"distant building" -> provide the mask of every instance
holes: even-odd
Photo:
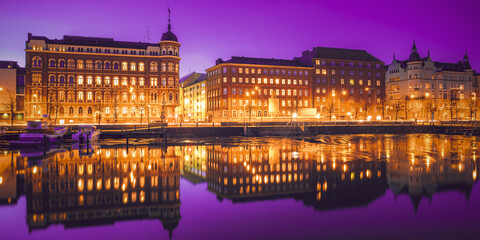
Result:
[[[25,68],[20,67],[15,61],[0,61],[0,96],[5,95],[9,91],[16,96],[16,105],[15,103],[16,111],[15,120],[23,120],[24,110],[24,101],[25,79]],[[10,113],[5,112],[7,109],[1,108],[2,116],[0,116],[0,120],[4,121],[10,119],[9,115]],[[4,101],[6,99],[0,99],[0,101]],[[4,116],[4,113],[8,114]]]
[[[307,109],[312,109],[311,94],[312,70],[308,65],[304,64],[297,60],[292,60],[257,58],[240,57],[233,57],[229,60],[225,61],[221,59],[216,60],[216,65],[206,70],[207,74],[207,119],[250,121],[252,120],[261,121],[263,117],[291,117],[295,115],[301,116],[308,114]]]
[[[462,118],[472,118],[473,110],[474,90],[477,86],[477,82],[475,78],[476,73],[472,69],[466,52],[463,59],[455,63],[434,62],[430,56],[430,51],[427,57],[421,58],[418,52],[414,40],[411,53],[408,59],[402,61],[395,58],[395,54],[392,63],[388,66],[386,76],[386,93],[390,115],[394,119],[398,118],[417,119],[440,119],[444,120]]]
[[[127,42],[116,41],[112,38],[65,36],[59,40],[29,34],[26,43],[26,79],[25,108],[27,120],[36,120],[50,114],[51,119],[58,117],[60,123],[117,122],[139,122],[149,120],[165,120],[170,122],[176,120],[176,108],[180,106],[179,97],[179,49],[180,45],[177,38],[171,31],[171,26],[169,21],[168,31],[163,34],[160,43]]]
[[[313,80],[310,86],[312,90],[313,102],[312,107],[316,108],[320,118],[328,120],[332,119],[355,119],[374,118],[372,119],[384,118],[384,102],[385,74],[384,63],[380,60],[364,50],[359,50],[336,48],[316,47],[311,51],[303,51],[301,57],[297,58],[300,62],[313,67]]]
[[[193,72],[193,73],[187,75],[180,79],[180,83],[183,101],[182,102],[183,120],[188,121],[201,122],[206,120],[206,73],[197,73]]]

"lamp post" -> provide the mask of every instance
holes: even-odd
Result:
[[[476,94],[475,92],[471,93],[473,94],[472,100],[474,101],[474,127],[476,127],[476,123],[477,107]]]

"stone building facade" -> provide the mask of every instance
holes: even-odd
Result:
[[[28,34],[25,51],[26,57],[25,111],[27,120],[36,120],[46,117],[59,123],[87,123],[142,122],[164,120],[169,122],[176,121],[176,109],[180,105],[179,96],[179,49],[180,45],[177,38],[171,31],[170,22],[167,31],[163,34],[160,43],[149,43],[116,41],[112,38],[65,36],[59,40]]]

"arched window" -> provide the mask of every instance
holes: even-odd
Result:
[[[50,75],[49,78],[49,82],[51,83],[55,83],[56,79],[54,75]]]
[[[105,77],[105,85],[110,85],[110,77],[106,76],[108,77]]]
[[[140,93],[139,100],[143,102],[145,99],[145,94],[144,93]]]
[[[111,108],[107,107],[105,109],[105,114],[110,114],[110,109]]]
[[[119,70],[119,62],[114,62],[113,65],[113,69],[115,70]]]
[[[132,116],[135,116],[136,114],[136,108],[134,107],[133,106],[131,112],[132,110]]]
[[[137,78],[133,77],[131,79],[131,84],[132,86],[136,85],[136,79]]]
[[[96,83],[97,85],[101,85],[102,83],[102,81],[101,76],[96,76]]]
[[[110,62],[106,61],[104,64],[105,68],[106,69],[110,69]]]
[[[122,101],[126,102],[127,100],[128,102],[128,95],[125,91],[122,95]]]
[[[51,68],[55,68],[56,64],[56,61],[54,59],[50,59],[49,62],[49,67]]]
[[[65,68],[65,60],[61,59],[60,61],[59,59],[59,68]]]
[[[122,69],[123,71],[127,71],[128,69],[128,63],[126,62],[122,62]]]
[[[92,113],[92,108],[90,107],[88,107],[87,112],[88,115],[91,115]]]
[[[175,102],[178,102],[178,94],[175,94]]]
[[[98,70],[101,70],[102,68],[102,62],[97,60],[95,64],[96,66],[94,67]]]
[[[83,60],[78,60],[77,63],[77,68],[79,69],[83,69],[84,68],[84,64]]]
[[[92,101],[93,99],[93,93],[91,92],[87,92],[87,101]]]
[[[64,113],[64,108],[62,107],[60,107],[59,112],[62,116]]]
[[[71,107],[69,109],[69,115],[73,115],[74,113],[74,109],[75,108]]]
[[[71,59],[69,59],[67,65],[68,68],[73,68],[71,69],[75,68],[75,61]]]
[[[171,50],[169,50],[169,55],[173,55],[173,51]]]
[[[73,102],[75,98],[75,93],[73,91],[69,91],[68,94],[68,100],[69,102]]]
[[[68,78],[68,83],[70,84],[74,84],[75,83],[74,76],[71,76],[71,74]]]
[[[174,63],[170,62],[168,64],[168,71],[173,71],[174,69],[173,68],[173,64]]]
[[[163,76],[161,82],[162,80],[162,86],[166,86],[166,78],[164,77]]]
[[[58,98],[60,102],[64,102],[65,100],[65,92],[63,91],[59,91],[58,94]]]
[[[93,69],[93,62],[91,60],[87,60],[86,63],[86,69]]]
[[[114,77],[113,80],[113,84],[114,86],[118,86],[119,84],[119,78],[118,77]]]
[[[140,62],[139,65],[139,71],[144,71],[145,69],[145,64],[142,62]]]
[[[132,71],[136,71],[136,63],[132,62],[130,64],[130,70]]]
[[[87,76],[87,85],[92,85],[93,83],[93,77],[91,76]]]
[[[144,85],[144,78],[140,77],[142,78],[139,78],[139,85],[142,86]]]
[[[81,107],[79,107],[78,112],[79,115],[83,115],[83,108]]]
[[[42,61],[40,57],[36,56],[33,58],[33,67],[42,67]]]
[[[59,78],[59,83],[65,83],[65,76],[61,75]]]
[[[172,102],[173,100],[173,94],[171,93],[169,93],[169,102]]]
[[[84,99],[84,93],[80,91],[79,93],[78,91],[78,101],[83,101]]]
[[[168,85],[170,86],[174,86],[174,79],[170,77],[168,80]]]
[[[175,72],[179,72],[179,64],[177,64],[179,63],[175,64]]]
[[[150,65],[150,71],[155,72],[159,71],[158,70],[158,63],[156,62],[151,62]]]
[[[161,65],[161,71],[166,71],[166,63],[162,62]]]
[[[166,102],[166,93],[162,93],[162,103],[165,102]]]
[[[82,85],[84,83],[83,79],[83,75],[82,77],[81,75],[77,77],[77,84]]]

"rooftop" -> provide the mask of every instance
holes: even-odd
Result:
[[[312,60],[315,58],[328,59],[339,60],[362,61],[370,62],[383,63],[383,62],[369,53],[365,50],[347,49],[340,48],[320,47],[315,47],[310,51],[306,51],[302,52],[302,56],[298,59],[304,63],[308,63],[311,65],[313,64]]]
[[[189,74],[188,74],[180,79],[179,81],[182,85],[182,87],[187,87],[196,83],[206,80],[207,76],[205,73],[199,73],[193,72]]]
[[[221,59],[217,60],[217,61],[216,65],[224,63],[248,64],[251,65],[264,65],[283,66],[306,67],[308,67],[308,65],[304,64],[297,60],[276,59],[272,58],[259,58],[245,57],[241,57],[233,56],[230,60],[224,61]]]
[[[34,36],[29,32],[27,43],[31,40],[42,40],[46,42],[46,44],[72,45],[77,46],[88,46],[105,47],[126,48],[145,49],[149,46],[160,46],[156,43],[135,42],[121,41],[116,41],[112,38],[95,37],[75,36],[64,35],[62,39],[50,39],[43,36]]]

